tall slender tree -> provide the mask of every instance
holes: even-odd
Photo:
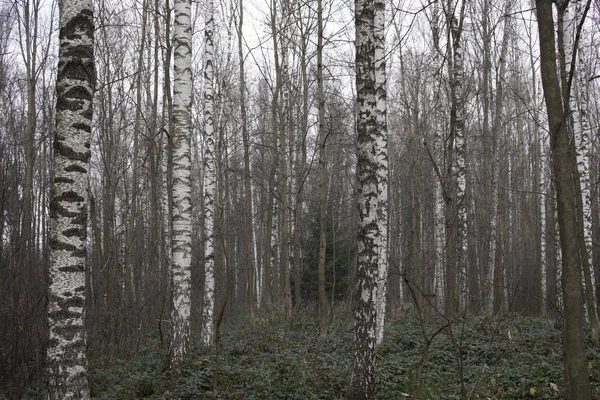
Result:
[[[567,115],[564,109],[559,76],[557,75],[553,9],[551,0],[536,0],[540,50],[541,76],[549,123],[552,154],[552,167],[556,193],[560,242],[562,253],[562,284],[564,307],[564,360],[568,399],[585,400],[591,399],[591,393],[583,330],[584,320],[582,290],[581,257],[577,234],[577,225],[576,194],[570,141],[567,129]],[[558,7],[559,17],[564,10]]]
[[[245,58],[243,50],[243,38],[244,6],[243,0],[239,0],[238,5],[238,21],[236,26],[237,30],[239,66],[239,78],[241,131],[244,150],[244,184],[245,232],[244,249],[247,271],[248,309],[250,317],[254,317],[256,306],[256,282],[254,249],[253,211],[252,188],[250,164],[250,139],[248,129],[248,121],[246,109],[246,90],[245,67]]]
[[[213,339],[214,321],[215,259],[215,199],[217,191],[216,178],[216,152],[213,114],[214,106],[213,90],[214,26],[214,0],[208,0],[206,4],[204,78],[204,129],[205,151],[204,157],[205,173],[204,213],[205,243],[205,279],[203,313],[202,341],[206,345],[210,345]]]
[[[563,103],[569,119],[568,127],[570,134],[575,140],[570,143],[574,146],[573,153],[575,188],[577,193],[578,231],[584,282],[585,295],[588,317],[590,323],[592,336],[595,342],[599,344],[599,323],[596,311],[591,254],[592,250],[591,199],[589,164],[587,150],[589,146],[589,139],[587,115],[586,111],[587,103],[581,101],[579,86],[580,71],[577,70],[578,30],[581,2],[569,2],[561,14],[563,19],[559,21],[559,35],[562,40],[559,46],[563,54],[561,65],[563,97]]]
[[[465,131],[465,101],[463,89],[464,71],[464,57],[462,41],[464,6],[467,2],[462,2],[462,8],[458,16],[452,15],[450,25],[452,41],[452,58],[451,69],[452,77],[451,88],[452,100],[450,123],[451,136],[454,142],[453,148],[454,154],[451,174],[456,186],[454,203],[456,216],[456,271],[458,275],[458,299],[459,308],[466,309],[468,299],[466,282],[467,262],[467,225],[466,192]]]
[[[86,399],[90,397],[87,376],[86,339],[84,322],[85,304],[85,270],[87,227],[87,177],[91,153],[90,148],[90,139],[92,116],[92,103],[95,87],[93,6],[91,1],[65,1],[60,2],[59,62],[57,76],[56,126],[54,136],[54,175],[50,207],[50,257],[48,303],[49,339],[47,353],[48,376],[49,380],[48,391],[49,399]]]
[[[375,8],[373,0],[355,0],[356,52],[357,118],[356,122],[357,140],[358,212],[359,217],[358,232],[358,257],[355,294],[353,299],[354,317],[354,356],[351,385],[349,396],[351,400],[366,399],[373,399],[375,394],[375,356],[376,334],[376,290],[379,262],[379,234],[378,213],[379,199],[378,184],[379,158],[376,150],[382,147],[382,137],[377,120],[377,111],[375,69],[374,20]]]
[[[388,154],[387,121],[387,84],[385,38],[385,12],[386,4],[385,0],[375,0],[374,5],[375,66],[375,87],[377,123],[381,140],[378,143],[377,153],[378,159],[378,169],[377,173],[379,198],[378,205],[379,252],[376,302],[377,312],[377,342],[382,343],[386,310],[386,299],[388,271]]]
[[[327,168],[326,149],[327,135],[325,129],[325,101],[323,77],[323,49],[324,45],[323,40],[323,0],[318,0],[317,7],[317,74],[318,129],[319,133],[318,137],[319,143],[319,229],[320,233],[319,248],[318,271],[318,284],[320,324],[320,337],[324,339],[327,335],[329,314],[329,310],[325,287],[326,285],[325,278],[326,260],[327,238]]]
[[[497,150],[501,129],[501,124],[503,120],[504,98],[504,91],[506,71],[506,61],[509,42],[512,18],[509,17],[512,4],[512,0],[507,0],[505,6],[503,36],[500,52],[498,74],[496,82],[496,92],[494,116],[491,129],[491,145],[490,156],[492,157],[491,164],[491,183],[490,198],[491,206],[488,268],[486,282],[495,284],[487,290],[484,306],[486,311],[492,315],[494,302],[493,299],[494,291],[494,287],[497,287],[497,292],[502,290],[499,282],[494,282],[494,277],[499,277],[495,270],[496,264],[496,250],[498,237],[497,230],[498,198],[498,175],[499,171],[498,148]]]
[[[191,238],[192,233],[191,214],[191,126],[190,111],[192,95],[191,46],[191,0],[176,0],[174,4],[174,45],[173,108],[172,114],[173,124],[173,153],[172,170],[173,204],[171,249],[172,253],[171,279],[172,284],[171,333],[171,347],[169,353],[170,364],[175,365],[181,362],[187,357],[189,346],[191,303],[190,298],[191,264],[192,245]]]

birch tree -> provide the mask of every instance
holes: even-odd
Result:
[[[464,295],[466,266],[466,211],[464,199],[466,191],[464,148],[464,109],[462,89],[464,75],[463,66],[463,57],[461,39],[464,2],[458,16],[455,15],[455,8],[452,1],[447,1],[446,20],[449,28],[448,39],[446,46],[448,56],[448,74],[450,78],[450,99],[451,105],[449,127],[450,133],[446,141],[446,173],[443,191],[445,206],[446,241],[445,245],[446,273],[446,311],[452,314],[457,313],[465,303],[466,299]]]
[[[451,175],[453,176],[456,186],[455,196],[456,230],[456,263],[455,267],[458,274],[458,302],[459,308],[466,309],[467,297],[466,279],[467,231],[467,217],[465,195],[466,195],[465,144],[464,132],[465,128],[465,112],[463,88],[464,70],[464,57],[461,40],[464,10],[464,1],[463,6],[458,17],[452,14],[450,26],[452,41],[452,62],[449,64],[452,78],[451,85],[452,103],[450,123],[451,136],[454,142],[453,147],[454,155]]]
[[[204,213],[205,241],[205,279],[203,313],[202,341],[206,345],[210,345],[213,339],[214,321],[215,257],[215,200],[217,188],[216,181],[215,140],[213,110],[213,84],[214,30],[214,0],[207,0],[206,7],[205,38],[204,97],[205,106],[204,111],[204,129],[205,151],[204,157],[205,171]]]
[[[191,242],[192,227],[191,222],[191,159],[190,142],[191,138],[190,119],[190,111],[192,95],[191,54],[191,0],[176,0],[174,4],[174,39],[173,109],[172,113],[173,125],[173,146],[172,177],[173,196],[172,235],[171,243],[172,259],[171,273],[172,281],[171,338],[169,357],[171,365],[179,364],[187,357],[189,346],[191,304],[190,300],[191,258],[192,247]]]
[[[383,148],[383,140],[377,118],[375,66],[374,23],[375,6],[373,0],[355,0],[356,54],[355,65],[356,69],[357,113],[356,126],[357,136],[358,212],[359,216],[358,233],[358,257],[356,283],[353,306],[354,310],[354,357],[349,400],[373,399],[375,394],[375,355],[376,333],[376,292],[379,262],[379,236],[378,211],[379,201],[378,182],[379,160],[377,149]]]
[[[377,142],[378,146],[376,150],[378,159],[377,179],[378,183],[378,229],[379,233],[377,291],[376,301],[377,323],[376,333],[377,337],[377,343],[381,343],[383,339],[386,308],[386,297],[388,274],[388,161],[387,118],[387,88],[385,42],[385,0],[374,0],[374,32],[375,46],[374,55],[376,109],[377,122],[381,141]]]
[[[592,244],[591,207],[591,197],[588,153],[589,143],[589,124],[587,120],[587,102],[581,99],[579,87],[580,73],[577,69],[578,29],[579,20],[578,15],[581,10],[581,1],[576,1],[568,3],[562,13],[562,19],[559,23],[562,40],[562,75],[563,101],[569,117],[568,127],[574,140],[574,168],[575,188],[577,192],[578,230],[582,263],[583,279],[586,298],[586,305],[593,338],[598,345],[599,339],[599,325],[594,297],[594,276],[591,265]]]
[[[50,208],[50,255],[48,305],[49,338],[47,351],[48,393],[50,399],[86,399],[90,397],[87,376],[85,321],[85,271],[87,224],[87,176],[91,154],[90,143],[95,76],[93,46],[94,34],[92,1],[65,1],[60,2],[59,61],[56,86],[57,101],[56,108],[56,125],[54,135],[54,175]]]
[[[280,297],[283,304],[283,310],[288,319],[292,314],[292,303],[290,273],[290,232],[289,228],[290,218],[288,209],[289,203],[288,149],[288,137],[290,132],[289,115],[290,100],[289,89],[289,49],[290,43],[288,26],[290,25],[291,10],[289,0],[282,0],[281,19],[279,23],[279,49],[281,53],[281,64],[276,63],[276,83],[279,87],[281,98],[278,104],[278,135],[279,156],[281,175],[279,180],[280,192],[281,233],[280,266]]]

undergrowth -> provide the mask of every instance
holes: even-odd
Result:
[[[318,327],[314,319],[302,314],[290,321],[263,318],[238,320],[223,327],[221,363],[215,390],[215,362],[213,350],[205,347],[193,347],[188,361],[172,370],[165,370],[164,356],[156,342],[149,340],[137,358],[128,361],[106,360],[92,360],[89,377],[93,399],[343,399],[349,386],[352,358],[352,331],[348,317],[338,319],[332,326],[328,341],[318,340]],[[562,360],[561,331],[550,320],[510,315],[498,319],[468,316],[459,318],[450,324],[444,319],[430,318],[421,325],[417,316],[411,315],[387,322],[385,340],[377,349],[377,399],[566,399]],[[588,356],[595,398],[600,399],[600,353],[594,350],[590,341]],[[423,356],[428,337],[430,341],[427,358]]]

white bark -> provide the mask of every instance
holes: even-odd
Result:
[[[443,201],[441,191],[441,183],[437,182],[434,193],[435,215],[435,226],[434,230],[435,238],[435,257],[434,283],[436,303],[436,307],[440,310],[445,310],[445,305],[444,300],[446,297],[445,289],[444,248],[445,237],[444,216]]]
[[[541,248],[540,252],[541,282],[542,310],[541,311],[542,315],[547,315],[547,283],[546,244],[546,232],[547,228],[546,219],[546,196],[545,194],[547,182],[546,177],[546,161],[544,141],[540,137],[539,142],[540,149],[539,166],[539,171],[540,177],[539,181],[540,201],[540,216]]]
[[[358,197],[358,213],[359,217],[358,236],[357,286],[354,298],[354,317],[355,321],[354,358],[350,395],[350,399],[374,399],[375,385],[376,306],[376,289],[379,260],[379,231],[378,216],[379,199],[378,180],[379,160],[377,149],[383,148],[383,140],[377,119],[377,112],[375,67],[374,24],[374,0],[357,0],[355,4],[356,46],[357,130],[357,159]]]
[[[214,0],[207,0],[206,6],[205,41],[204,96],[204,130],[205,152],[204,156],[205,172],[204,212],[205,246],[205,275],[202,340],[207,346],[212,344],[214,332],[214,301],[215,280],[214,276],[215,256],[215,200],[217,187],[216,182],[215,138],[213,112],[213,84],[214,74],[213,70],[214,48]]]
[[[170,359],[172,366],[181,362],[187,357],[189,347],[190,323],[190,298],[191,254],[192,250],[191,241],[192,230],[191,221],[191,148],[190,112],[192,93],[191,54],[191,21],[190,16],[191,0],[176,0],[174,4],[174,69],[173,100],[173,162],[172,166],[173,186],[172,255],[171,280],[172,286],[171,333]]]
[[[569,94],[569,105],[575,142],[577,167],[579,175],[581,189],[584,238],[585,246],[585,253],[581,256],[587,258],[589,267],[592,265],[592,237],[591,192],[589,162],[590,139],[589,135],[590,127],[587,115],[587,99],[583,74],[576,68],[570,71],[577,61],[573,62],[574,44],[578,21],[578,12],[581,6],[580,1],[575,1],[574,7],[568,6],[564,12],[565,25],[564,29],[565,33],[564,41],[565,63],[567,78],[572,74],[571,86]],[[593,298],[595,299],[595,277],[593,268],[590,268]],[[585,70],[581,57],[578,59],[582,69]],[[584,290],[588,290],[583,280]]]
[[[585,83],[585,78],[582,72],[585,67],[580,57],[580,73],[577,74],[576,97],[578,98],[579,108],[578,112],[580,121],[580,134],[575,133],[576,146],[577,152],[577,164],[580,175],[580,179],[582,194],[582,204],[585,244],[587,255],[589,261],[593,298],[596,299],[595,288],[595,271],[592,258],[593,254],[592,249],[593,245],[592,240],[592,188],[590,176],[590,148],[591,150],[590,135],[591,129],[588,117],[588,101]]]
[[[259,263],[258,250],[259,245],[258,240],[259,236],[258,231],[260,228],[260,224],[253,224],[253,244],[252,242],[255,264],[254,266],[255,270],[254,274],[255,278],[255,290],[257,306],[259,308],[261,308],[263,293],[263,277],[262,272],[264,269],[260,262]],[[252,216],[257,215],[258,211],[257,212],[258,207],[257,205],[258,201],[254,200],[252,203]],[[254,199],[256,191],[252,186],[251,192]]]
[[[378,159],[377,179],[378,183],[378,219],[379,241],[378,247],[379,257],[376,304],[377,318],[376,332],[378,345],[383,339],[386,308],[386,300],[388,269],[388,153],[387,130],[387,88],[385,50],[385,0],[375,0],[374,4],[375,12],[374,18],[375,60],[374,69],[375,67],[376,115],[381,140],[377,142],[378,146],[376,150]]]
[[[466,308],[467,302],[466,266],[467,242],[466,238],[467,228],[467,217],[465,197],[466,193],[465,143],[464,130],[464,105],[463,82],[464,76],[463,53],[461,42],[461,29],[458,20],[455,16],[452,20],[453,52],[453,81],[452,100],[455,105],[454,136],[455,163],[453,167],[456,181],[457,233],[458,237],[457,262],[459,284],[458,284],[460,309]]]
[[[56,90],[57,98],[53,164],[54,168],[53,193],[50,206],[50,253],[48,307],[49,338],[47,352],[48,393],[49,399],[88,399],[90,395],[87,377],[86,341],[85,330],[85,269],[87,226],[87,175],[91,153],[90,148],[90,139],[95,78],[93,51],[93,9],[91,0],[65,1],[60,3],[60,43]]]

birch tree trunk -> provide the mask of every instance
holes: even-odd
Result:
[[[205,345],[211,345],[213,340],[214,320],[215,260],[215,214],[216,178],[215,141],[213,111],[213,89],[214,25],[214,0],[207,0],[206,7],[205,40],[204,99],[204,130],[205,152],[204,156],[205,172],[204,212],[205,226],[205,279],[203,313],[203,319],[202,340]]]
[[[54,145],[54,176],[50,209],[50,255],[48,305],[49,340],[47,349],[48,387],[49,398],[58,400],[73,399],[86,399],[90,397],[87,376],[86,339],[84,322],[85,304],[85,271],[87,224],[87,175],[91,153],[90,142],[95,76],[93,49],[94,30],[93,21],[93,7],[91,1],[62,1],[60,5],[59,60],[56,90],[57,97]]]
[[[289,131],[291,131],[289,122],[288,113],[290,105],[289,96],[289,68],[288,64],[289,56],[288,48],[289,44],[288,33],[288,26],[290,18],[290,5],[288,0],[283,0],[282,9],[282,21],[280,25],[280,35],[281,65],[279,69],[278,77],[277,81],[280,86],[281,100],[278,107],[279,125],[279,144],[281,176],[280,180],[281,192],[280,196],[281,208],[281,241],[280,270],[280,290],[284,314],[289,318],[292,314],[292,303],[290,273],[290,259],[289,255],[290,245],[290,232],[289,228],[290,218],[288,209],[289,201],[289,184],[288,169],[287,142]]]
[[[170,282],[172,263],[172,257],[173,253],[171,248],[173,212],[173,197],[172,150],[173,150],[171,133],[173,132],[172,105],[173,104],[170,75],[172,47],[170,38],[171,26],[170,0],[165,0],[164,15],[165,38],[166,38],[164,49],[164,59],[163,98],[162,119],[165,126],[161,136],[161,156],[160,160],[162,176],[161,188],[162,238],[161,277],[165,277],[165,289],[161,309],[161,318],[159,324],[159,329],[162,336],[162,317],[170,290]]]
[[[376,150],[384,145],[377,118],[375,66],[374,23],[375,6],[373,0],[355,0],[356,52],[357,123],[357,166],[358,188],[358,257],[356,283],[353,306],[354,310],[354,357],[349,400],[373,399],[375,394],[376,299],[376,292],[379,261],[379,239],[378,208],[379,204],[378,183],[379,158]]]
[[[466,309],[468,297],[466,281],[467,247],[467,218],[465,197],[466,193],[465,143],[464,131],[465,125],[463,83],[464,76],[463,53],[461,42],[462,26],[462,11],[459,18],[453,17],[451,22],[453,54],[452,71],[452,104],[451,127],[455,154],[453,167],[456,184],[455,200],[457,225],[456,226],[457,244],[456,265],[458,276],[458,299],[459,309]]]
[[[190,17],[191,5],[190,0],[176,0],[174,4],[174,45],[173,108],[172,114],[173,122],[173,160],[172,164],[173,184],[172,247],[171,245],[172,259],[171,275],[172,283],[171,335],[171,345],[169,356],[171,366],[181,363],[187,356],[189,348],[191,304],[190,297],[191,265],[191,254],[192,250],[191,239],[192,230],[191,221],[191,159],[190,142],[191,138],[190,115],[192,92],[191,57],[191,21]]]
[[[378,344],[383,342],[386,308],[388,269],[388,172],[387,105],[387,88],[385,40],[386,5],[384,0],[374,0],[374,31],[375,47],[374,54],[376,110],[376,115],[380,140],[376,143],[379,145],[377,149],[378,165],[377,177],[378,185],[378,228],[379,232],[377,292],[376,299],[377,324],[376,331]]]
[[[582,257],[587,260],[587,267],[584,262],[584,279],[586,291],[586,300],[590,317],[590,323],[592,326],[592,335],[598,346],[599,338],[599,331],[596,302],[596,281],[595,270],[593,260],[593,242],[592,238],[593,234],[592,215],[592,189],[590,173],[590,150],[591,146],[590,137],[590,133],[591,129],[588,117],[588,99],[585,87],[585,83],[587,78],[584,74],[585,68],[579,57],[581,69],[577,74],[577,80],[575,88],[576,101],[579,106],[578,112],[580,121],[580,135],[575,134],[576,154],[576,160],[580,178],[582,204],[580,208],[582,210],[583,236],[584,248]]]
[[[589,140],[587,114],[587,103],[582,103],[579,94],[579,78],[581,74],[576,70],[578,44],[576,40],[578,22],[578,12],[581,4],[577,2],[566,6],[562,14],[562,24],[563,66],[563,100],[565,104],[565,108],[569,113],[570,119],[568,127],[572,132],[575,156],[573,160],[575,164],[575,188],[577,192],[578,230],[582,263],[583,281],[587,312],[591,328],[592,337],[597,345],[599,341],[599,325],[595,304],[593,271],[591,271],[592,238],[591,213],[591,197],[588,154]]]

